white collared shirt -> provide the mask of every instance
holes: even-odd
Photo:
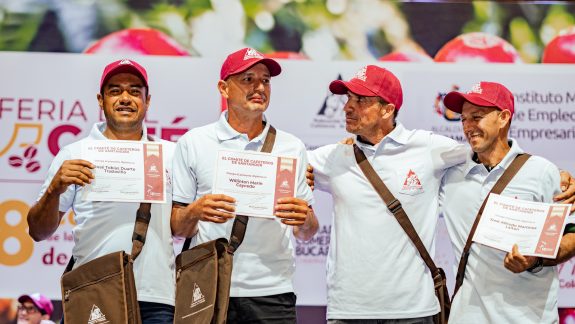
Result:
[[[73,250],[76,267],[101,256],[122,250],[130,255],[132,247],[132,237],[137,209],[140,203],[109,202],[87,201],[82,200],[83,187],[71,184],[66,191],[60,196],[59,205],[59,211],[65,212],[71,209],[75,212],[74,218],[76,225],[73,230],[75,244]],[[170,223],[172,190],[171,183],[171,161],[175,144],[164,140],[158,140],[163,143],[165,172],[167,177],[166,186],[166,204],[152,204],[150,221],[145,244],[140,254],[134,262],[134,274],[138,297],[139,301],[151,302],[175,305],[175,260]],[[93,140],[108,140],[103,134],[105,123],[95,123],[87,137],[62,148],[55,157],[50,167],[38,199],[43,195],[57,171],[65,160],[76,159],[81,159],[82,149],[82,142]],[[144,128],[142,140],[147,140],[146,126]]]
[[[430,316],[439,312],[439,304],[435,296],[433,282],[429,271],[415,247],[357,165],[351,145],[335,144],[325,146],[308,153],[311,164],[314,168],[315,188],[331,193],[334,201],[334,216],[331,243],[328,258],[328,319],[394,319]],[[434,241],[438,216],[438,192],[441,179],[446,169],[465,160],[467,148],[450,139],[427,131],[406,130],[399,122],[394,130],[375,146],[359,143],[358,144],[379,176],[402,205],[430,254],[434,255]]]
[[[234,297],[252,297],[279,294],[293,291],[292,278],[295,266],[291,236],[292,227],[283,224],[276,219],[271,220],[252,217],[249,221],[243,243],[234,254],[233,268],[230,295]],[[223,112],[217,122],[191,130],[179,139],[174,157],[174,202],[191,203],[203,196],[211,193],[216,159],[218,150],[239,150],[260,151],[269,129],[269,123],[267,123],[262,133],[251,140],[247,136],[234,130],[227,121],[227,113]],[[307,164],[307,158],[304,144],[291,134],[278,130],[272,153],[279,156],[294,157],[298,159],[298,168],[296,197],[306,200],[310,206],[313,202],[313,196],[305,180],[305,172]],[[223,224],[199,222],[199,231],[194,242],[198,244],[222,237],[229,239],[233,222],[230,220]]]
[[[507,253],[499,250],[474,243],[471,248],[463,284],[456,296],[451,308],[450,323],[556,323],[558,319],[557,303],[558,281],[556,267],[545,267],[538,273],[523,272],[518,275],[504,268],[504,259]],[[511,148],[500,163],[489,172],[484,166],[473,161],[469,153],[466,163],[451,169],[445,175],[440,195],[441,206],[455,254],[457,267],[463,249],[479,208],[489,192],[517,154],[524,152],[513,139]],[[559,193],[560,176],[557,167],[543,158],[533,155],[519,171],[503,191],[502,195],[524,200],[551,203],[553,196]]]

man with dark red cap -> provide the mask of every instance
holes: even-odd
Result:
[[[81,199],[84,187],[94,179],[92,169],[96,166],[82,158],[82,143],[86,141],[99,140],[125,140],[148,141],[148,135],[143,121],[150,105],[150,98],[147,72],[141,65],[132,60],[125,59],[113,62],[106,66],[103,72],[97,97],[99,108],[103,111],[106,121],[94,125],[87,137],[64,147],[58,152],[51,165],[37,202],[28,213],[29,232],[34,240],[39,241],[49,238],[57,229],[63,216],[68,210],[73,209],[76,225],[73,230],[75,245],[72,252],[76,267],[101,256],[122,250],[131,253],[132,245],[132,233],[139,203],[115,202],[94,202]],[[170,223],[172,189],[167,185],[166,194],[168,203],[160,204],[152,204],[148,232],[155,235],[148,235],[142,251],[134,263],[134,273],[141,316],[143,323],[173,323],[173,316],[175,300],[175,261]],[[167,177],[171,176],[171,158],[176,144],[166,141],[154,139],[163,144],[163,148]],[[106,316],[106,309],[100,306],[99,313],[93,316]]]
[[[439,304],[434,292],[434,284],[428,268],[409,238],[362,172],[355,159],[353,146],[334,143],[307,153],[314,172],[316,189],[332,193],[334,205],[333,234],[328,257],[327,296],[327,317],[329,323],[431,323],[433,315],[439,312]],[[465,162],[469,150],[451,139],[422,130],[407,130],[396,118],[403,101],[402,87],[396,76],[388,70],[374,65],[362,67],[349,81],[335,80],[328,86],[334,94],[346,95],[348,99],[344,107],[347,131],[356,135],[355,142],[379,176],[402,206],[430,255],[435,255],[434,243],[439,211],[439,192],[442,178],[449,168]],[[569,192],[573,195],[574,188],[570,187]],[[460,199],[462,204],[470,200]]]
[[[211,193],[215,175],[215,163],[219,150],[238,150],[259,151],[270,128],[270,123],[264,114],[270,102],[272,77],[279,75],[282,69],[277,62],[250,48],[244,48],[229,55],[222,66],[218,86],[219,93],[226,99],[228,110],[223,112],[217,122],[191,130],[178,140],[174,161],[174,187],[172,223],[182,230],[173,234],[185,237],[194,237],[197,244],[223,237],[230,238],[234,214],[234,197]],[[292,234],[300,240],[309,240],[318,229],[318,223],[311,207],[314,198],[306,183],[305,174],[307,159],[304,143],[292,135],[278,129],[272,154],[297,158],[299,172],[296,176],[295,197],[279,198],[275,208],[277,220],[250,217],[243,242],[234,253],[228,316],[228,323],[296,323],[295,300],[292,282],[295,262],[290,238]]]
[[[439,312],[439,302],[435,296],[433,279],[426,265],[407,235],[363,174],[354,157],[354,150],[351,145],[335,144],[322,147],[308,154],[315,176],[315,188],[331,193],[334,203],[333,234],[328,257],[327,296],[327,316],[329,323],[432,323],[432,317]],[[463,146],[448,138],[425,131],[407,129],[395,119],[403,103],[402,87],[396,76],[388,70],[374,65],[362,67],[349,81],[334,80],[328,88],[335,94],[347,95],[348,100],[344,107],[347,131],[356,135],[355,141],[377,173],[402,205],[430,254],[434,255],[434,241],[438,216],[438,192],[442,176],[448,168],[464,161],[467,150]]]
[[[19,306],[18,304],[17,324],[41,324],[54,323],[50,320],[53,310],[53,305],[50,299],[39,293],[35,293],[28,295],[23,295],[18,298]]]
[[[521,255],[516,244],[509,253],[479,244],[472,244],[462,286],[454,296],[449,323],[558,323],[557,297],[559,285],[557,265],[575,256],[575,215],[568,220],[567,228],[561,240],[557,257],[552,259]],[[514,96],[504,85],[493,82],[479,82],[468,93],[452,92],[445,96],[444,103],[448,109],[461,114],[463,132],[472,149],[465,163],[447,170],[442,187],[440,202],[457,261],[459,261],[479,208],[489,192],[517,155],[524,153],[515,140],[507,138],[514,111]],[[531,156],[503,191],[501,195],[523,200],[552,203],[553,197],[561,192],[559,185],[560,173],[555,165],[541,157]]]

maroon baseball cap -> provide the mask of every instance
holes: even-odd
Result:
[[[474,85],[471,90],[464,94],[465,93],[454,91],[447,94],[444,98],[444,106],[455,112],[460,113],[465,102],[469,102],[477,106],[488,107],[494,107],[503,110],[509,110],[512,116],[514,112],[514,96],[506,87],[499,83],[482,81]]]
[[[393,73],[386,69],[375,65],[367,65],[356,72],[355,76],[348,81],[336,80],[331,82],[329,86],[330,91],[335,94],[347,94],[348,91],[361,96],[376,96],[381,98],[387,102],[395,105],[395,109],[398,110],[402,107],[403,97],[402,88],[399,79]]]
[[[148,87],[148,80],[147,73],[144,67],[132,60],[128,59],[122,59],[111,63],[106,66],[103,72],[100,83],[100,92],[107,81],[113,76],[119,73],[130,73],[136,75],[141,78],[144,82],[147,89]]]
[[[42,314],[46,314],[49,316],[51,316],[53,312],[53,305],[50,299],[39,293],[35,293],[33,294],[27,295],[23,295],[18,298],[18,302],[23,303],[27,301],[31,302],[39,309]]]
[[[263,54],[251,48],[244,48],[228,55],[221,68],[220,77],[221,81],[227,79],[229,76],[243,72],[256,64],[261,63],[267,67],[272,77],[281,74],[281,66],[274,60],[270,58],[266,58]]]

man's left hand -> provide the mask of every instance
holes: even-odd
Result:
[[[536,263],[538,257],[532,256],[524,256],[519,252],[517,244],[515,244],[512,249],[512,251],[507,254],[504,260],[504,266],[510,271],[514,273],[520,273],[528,269]]]
[[[561,186],[562,193],[558,195],[553,198],[555,202],[569,204],[573,204],[570,212],[572,213],[575,212],[575,180],[568,171],[560,171],[561,178],[561,182],[560,186]]]
[[[308,214],[309,208],[307,203],[305,200],[293,197],[288,198],[282,198],[278,199],[275,208],[275,216],[281,219],[281,222],[286,225],[299,226],[304,224],[306,220]]]

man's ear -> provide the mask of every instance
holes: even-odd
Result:
[[[100,109],[103,109],[103,97],[99,92],[97,95],[97,98]]]
[[[221,79],[218,83],[217,88],[218,86],[218,90],[222,96],[226,99],[228,99],[229,98],[228,93],[228,84],[226,81],[222,80]]]
[[[505,127],[509,122],[510,124],[511,117],[511,113],[510,111],[506,109],[507,110],[502,110],[500,114],[499,115],[499,119],[501,122],[501,128]]]
[[[146,110],[148,110],[151,100],[151,96],[149,93],[147,96],[145,106],[146,104]]]
[[[382,105],[382,111],[381,109],[382,118],[385,119],[393,118],[393,116],[395,112],[395,105],[390,103],[389,103],[385,105]]]

